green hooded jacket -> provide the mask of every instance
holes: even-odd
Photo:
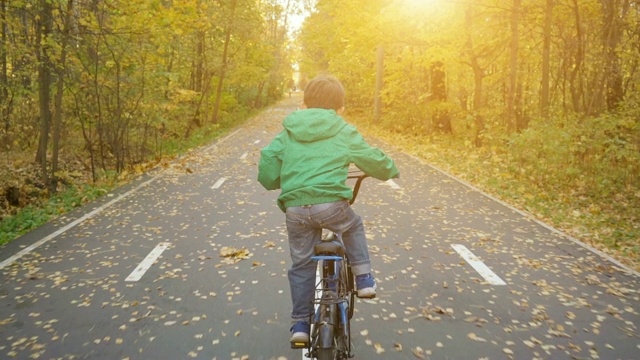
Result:
[[[352,198],[352,188],[346,184],[349,165],[353,163],[361,170],[368,175],[381,180],[387,180],[397,176],[399,172],[392,159],[379,149],[368,145],[356,128],[346,122],[333,110],[313,108],[293,112],[283,122],[284,130],[277,135],[269,145],[262,149],[259,165],[258,181],[268,190],[282,189],[278,202],[279,207],[284,213],[287,207],[333,202]]]

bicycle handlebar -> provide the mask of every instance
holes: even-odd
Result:
[[[347,179],[357,179],[355,186],[354,186],[352,199],[348,202],[351,206],[355,201],[359,191],[362,181],[370,176],[359,170],[352,170],[354,171],[349,171],[348,174]]]

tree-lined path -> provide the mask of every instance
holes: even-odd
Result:
[[[286,271],[290,263],[283,215],[274,204],[278,193],[265,191],[256,181],[259,152],[281,128],[280,121],[297,106],[301,98],[294,96],[263,112],[222,139],[148,173],[135,182],[63,218],[0,248],[0,358],[86,359],[302,359],[302,351],[288,349],[290,300]],[[550,228],[411,157],[373,139],[367,139],[395,157],[403,177],[393,183],[366,179],[355,207],[365,220],[380,297],[374,300],[357,302],[352,328],[355,359],[635,359],[640,351],[638,328],[640,323],[639,278]],[[40,245],[27,252],[24,248],[39,241]]]

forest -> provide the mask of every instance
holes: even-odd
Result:
[[[301,73],[308,74],[327,71],[342,80],[347,90],[347,114],[370,128],[372,133],[524,210],[593,246],[620,257],[636,266],[640,253],[640,38],[640,2],[631,0],[349,0],[318,0],[314,11],[306,20],[298,38]]]
[[[47,207],[44,200],[34,201],[31,193],[55,202],[45,213],[56,215],[61,207],[78,205],[104,193],[104,189],[165,159],[209,140],[280,98],[293,87],[303,88],[307,80],[320,73],[330,73],[341,79],[347,91],[347,118],[372,136],[378,137],[477,186],[637,268],[640,257],[640,31],[640,2],[631,0],[108,0],[2,0],[0,4],[0,155],[2,163],[0,198],[2,244],[37,222],[34,207]],[[293,19],[305,13],[304,23],[294,33],[290,30]],[[34,174],[25,181],[14,174]],[[294,83],[294,73],[299,73],[299,83]]]
[[[300,11],[302,5],[294,1],[260,0],[1,0],[0,7],[0,182],[0,244],[59,213],[93,199],[132,175],[140,174],[163,160],[211,140],[255,111],[280,99],[283,93],[292,86],[292,65],[288,19]]]

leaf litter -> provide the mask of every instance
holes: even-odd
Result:
[[[578,358],[606,358],[622,346],[599,338],[608,332],[620,332],[638,349],[638,285],[600,265],[596,258],[568,253],[561,238],[546,235],[527,221],[514,223],[506,213],[478,204],[471,193],[451,194],[452,182],[430,182],[431,174],[411,174],[408,166],[402,193],[385,196],[386,191],[365,192],[357,202],[378,207],[363,213],[370,239],[370,251],[380,290],[378,300],[357,302],[353,326],[355,343],[366,344],[378,358],[394,358],[394,353],[419,359],[440,358],[468,345],[480,359],[491,349],[513,359],[525,349],[531,358],[573,357]],[[122,208],[104,213],[118,223],[104,224],[95,218],[79,227],[74,250],[32,254],[4,271],[4,281],[15,288],[0,294],[0,299],[28,308],[43,304],[49,296],[69,292],[69,305],[84,311],[110,311],[116,333],[89,337],[86,346],[125,345],[134,333],[140,334],[144,326],[156,324],[168,331],[192,331],[193,344],[180,356],[194,358],[233,347],[255,334],[263,334],[277,326],[287,340],[287,314],[269,314],[252,324],[263,329],[261,333],[250,327],[240,328],[236,318],[268,313],[271,305],[258,307],[247,304],[255,279],[236,277],[243,269],[264,268],[265,281],[274,281],[274,296],[286,303],[288,295],[286,280],[287,250],[285,226],[273,224],[272,210],[251,212],[256,205],[249,178],[230,179],[220,191],[237,191],[237,196],[225,202],[204,195],[209,186],[177,192],[173,186],[184,186],[187,178],[211,185],[216,179],[202,177],[225,157],[215,152],[188,155],[180,164],[166,168],[160,181],[173,195],[159,199],[156,209],[145,209],[133,199]],[[0,354],[45,356],[47,343],[69,341],[67,319],[56,319],[42,309],[0,317]],[[159,271],[145,287],[142,296],[129,298],[134,285],[122,286],[121,274],[111,271],[131,262],[130,246],[132,233],[136,242],[173,241],[174,251],[162,257],[155,265]],[[509,287],[501,289],[489,287],[450,248],[450,243],[468,240],[470,247],[503,268]],[[221,305],[227,310],[221,316],[212,312],[194,314],[189,310],[198,302]],[[32,330],[29,336],[14,336],[4,330],[20,322]],[[243,214],[252,214],[243,232],[228,231]],[[251,358],[237,347],[218,358]],[[182,253],[181,243],[202,242],[202,246],[190,253]],[[69,256],[82,259],[84,265],[73,268],[64,266]],[[147,342],[157,344],[159,333],[141,333]],[[207,210],[198,215],[184,216],[184,208]],[[416,202],[435,205],[407,209],[399,205],[411,205]],[[182,284],[183,293],[172,291],[168,284]],[[242,174],[238,163],[226,170]],[[109,229],[106,234],[98,235],[94,227]],[[241,163],[253,167],[256,163]]]

